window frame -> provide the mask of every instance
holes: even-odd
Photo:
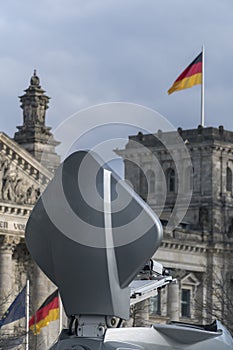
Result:
[[[226,191],[228,192],[232,192],[232,171],[230,167],[228,165],[226,168]]]
[[[159,289],[158,292],[156,296],[150,298],[149,311],[150,316],[159,315],[161,315],[161,292]]]
[[[167,189],[168,192],[171,193],[175,193],[176,191],[176,173],[174,169],[172,168],[168,168],[166,172]]]
[[[191,288],[184,287],[186,288],[181,288],[181,317],[184,318],[191,318],[191,300],[192,292]],[[183,297],[183,292],[186,292],[188,296],[188,300],[184,300]],[[184,313],[183,310],[184,305],[186,308],[187,306],[187,312]]]

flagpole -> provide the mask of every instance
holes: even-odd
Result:
[[[62,307],[62,303],[60,294],[58,291],[59,301],[59,335],[61,332],[63,327],[62,322],[62,310],[63,312]]]
[[[26,289],[26,337],[25,350],[29,350],[29,280],[27,280]]]
[[[205,123],[204,120],[204,116],[205,118],[204,111],[204,96],[205,90],[204,92],[205,76],[205,55],[204,44],[202,47],[202,76],[201,93],[201,125],[203,128]]]

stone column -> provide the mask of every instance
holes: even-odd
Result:
[[[1,314],[6,311],[9,306],[13,300],[13,277],[14,275],[12,265],[12,254],[15,247],[18,242],[19,244],[19,238],[7,235],[0,235],[0,308]]]
[[[6,311],[14,299],[15,295],[14,294],[14,271],[13,267],[12,256],[15,246],[19,243],[20,239],[16,237],[8,235],[0,235],[0,314],[3,315]],[[4,339],[4,337],[8,338],[14,334],[14,329],[12,324],[8,324],[1,330],[1,334]]]
[[[167,314],[170,319],[170,321],[179,321],[180,313],[180,304],[179,289],[179,285],[177,281],[174,281],[168,285],[167,305]]]
[[[134,322],[134,326],[139,327],[144,327],[149,325],[149,303],[150,303],[149,299],[145,299],[147,300],[142,301],[135,305],[134,310],[134,316],[133,314]]]

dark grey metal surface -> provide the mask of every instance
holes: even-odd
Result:
[[[218,321],[216,321],[217,326],[215,331],[207,331],[193,325],[155,325],[150,328],[138,328],[140,327],[132,328],[108,329],[103,342],[105,347],[102,349],[113,349],[128,348],[128,343],[133,347],[148,350],[205,350],[233,350],[233,341],[231,335],[223,325]]]
[[[86,349],[97,350],[131,349],[138,350],[209,350],[233,350],[233,341],[231,335],[221,323],[217,321],[217,326],[216,331],[206,331],[192,325],[188,327],[183,325],[155,325],[150,328],[131,328],[107,329],[104,339],[94,339],[88,338],[82,339],[74,336],[70,337],[66,331],[62,333],[57,344],[52,347],[51,350],[60,350],[77,349],[82,350]]]
[[[37,263],[45,273],[58,287],[67,316],[75,314],[108,315],[113,315],[127,319],[129,310],[129,290],[128,285],[137,273],[158,248],[162,238],[162,228],[159,220],[153,212],[127,184],[122,182],[118,177],[105,166],[101,166],[99,161],[91,154],[80,151],[70,155],[58,169],[55,176],[42,195],[33,210],[26,227],[26,242],[30,252]],[[107,213],[106,199],[107,183],[110,178],[110,193],[109,193],[111,213]]]

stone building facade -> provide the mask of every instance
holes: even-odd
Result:
[[[157,136],[140,134],[130,137],[125,149],[117,152],[125,159],[125,177],[156,212],[160,209],[157,200],[160,195],[160,184],[153,171],[151,154],[155,155],[159,162],[166,178],[167,196],[160,218],[164,226],[164,239],[154,258],[163,264],[178,281],[160,290],[158,296],[150,300],[150,313],[148,322],[167,322],[174,320],[197,322],[209,322],[216,316],[225,319],[232,318],[233,308],[229,303],[233,298],[233,274],[231,263],[233,248],[233,133],[222,128],[199,128],[188,130],[178,129],[178,133],[188,147],[193,166],[187,170],[186,176],[193,190],[191,202],[183,221],[172,231],[166,229],[166,223],[169,219],[176,201],[178,186],[176,168],[171,155],[158,140]],[[59,144],[54,138],[50,129],[46,124],[46,111],[48,107],[49,98],[41,87],[39,79],[35,71],[29,85],[20,99],[23,116],[23,123],[18,129],[13,139],[0,132],[0,313],[3,313],[28,280],[30,280],[30,314],[34,312],[55,288],[34,263],[27,250],[24,237],[26,223],[35,202],[52,177],[54,171],[61,161],[54,148]],[[39,336],[31,339],[32,348],[47,349],[60,332],[57,321],[44,328]],[[148,318],[148,302],[138,306],[139,319]],[[10,334],[14,332],[14,325],[5,328]],[[145,147],[150,150],[150,154],[145,154]],[[163,137],[163,133],[159,130],[159,138]],[[220,293],[219,297],[217,285],[220,285]],[[134,140],[139,144],[136,148]],[[24,327],[23,320],[19,323]]]
[[[13,139],[0,132],[0,314],[2,315],[15,297],[25,285],[28,278],[30,282],[30,314],[32,315],[41,304],[55,288],[35,264],[32,260],[26,247],[24,236],[26,223],[35,202],[52,177],[55,169],[61,161],[54,148],[60,143],[55,141],[49,127],[45,123],[45,115],[48,104],[49,98],[41,87],[39,79],[35,71],[24,94],[20,97],[21,107],[23,111],[23,125],[19,127]],[[37,349],[46,349],[58,334],[58,324],[56,323],[50,327],[46,327],[38,337],[32,336],[31,344],[37,344]],[[18,323],[11,324],[1,329],[1,339],[4,334],[17,334],[20,327],[24,330],[25,320],[23,319]]]
[[[178,179],[178,173],[173,155],[176,149],[169,150],[164,146],[163,139],[174,133],[164,133],[160,130],[153,135],[144,135],[140,132],[134,136],[130,136],[125,149],[116,152],[124,159],[125,167],[125,177],[132,185],[136,191],[152,208],[159,215],[164,227],[164,238],[161,246],[153,258],[162,263],[173,275],[177,279],[177,283],[161,290],[158,296],[151,301],[149,322],[164,322],[175,320],[201,323],[210,322],[216,317],[223,321],[232,331],[233,293],[233,269],[232,265],[233,249],[233,184],[232,180],[233,166],[233,132],[224,130],[222,126],[216,128],[200,126],[196,129],[186,130],[178,129],[177,134],[184,142],[190,154],[191,164],[187,169],[183,169],[187,184],[192,190],[191,202],[183,219],[175,229],[169,231],[166,226],[176,203],[179,186],[183,186]],[[158,200],[161,195],[161,182],[154,172],[154,157],[158,161],[165,179],[167,194],[162,210],[158,205]]]

